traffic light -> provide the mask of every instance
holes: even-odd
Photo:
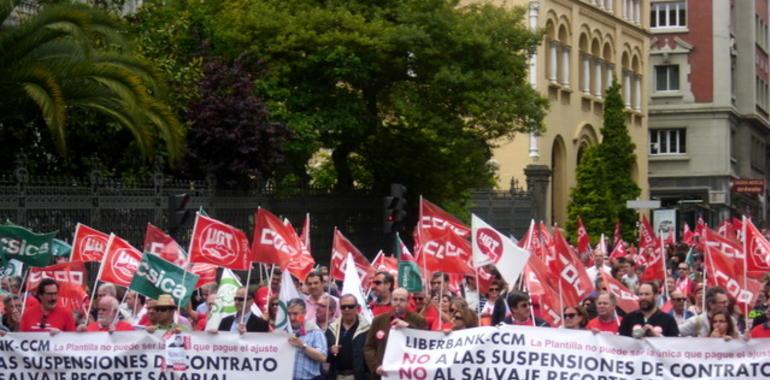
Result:
[[[186,223],[188,222],[192,215],[192,211],[187,209],[189,203],[191,198],[188,194],[175,194],[168,197],[168,219],[167,230],[174,236],[180,228]]]
[[[400,184],[391,184],[391,188],[390,195],[384,198],[384,233],[389,234],[400,230],[402,223],[406,216],[406,203],[405,194],[407,190],[406,187]]]

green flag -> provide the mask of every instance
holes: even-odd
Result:
[[[1,265],[0,266],[0,277],[13,277],[17,276],[21,277],[23,274],[23,263],[15,259],[11,259]]]
[[[23,227],[11,224],[0,225],[0,254],[5,257],[3,262],[11,259],[15,259],[28,265],[34,267],[44,267],[50,265],[52,258],[52,241],[57,232],[38,234],[33,232]]]
[[[151,253],[145,252],[138,266],[129,288],[152,299],[157,299],[162,294],[170,294],[175,301],[180,307],[184,307],[189,300],[193,292],[199,276],[186,271],[182,268],[171,263]]]
[[[52,244],[52,253],[54,257],[70,257],[72,246],[67,243],[61,240],[57,239],[53,239]]]
[[[394,252],[399,261],[398,262],[398,277],[397,282],[399,287],[403,287],[410,292],[421,292],[423,289],[422,279],[418,265],[412,258],[411,254],[405,250],[406,248],[397,232],[395,237],[394,248]]]

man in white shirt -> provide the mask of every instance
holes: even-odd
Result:
[[[600,270],[606,273],[611,275],[611,267],[605,264],[605,260],[604,253],[598,250],[594,254],[594,266],[586,269],[586,271],[592,283],[595,283]]]

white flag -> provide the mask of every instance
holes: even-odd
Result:
[[[234,301],[234,297],[236,292],[242,285],[238,277],[229,269],[224,269],[218,287],[216,301],[211,310],[206,324],[206,331],[217,330],[223,318],[236,313],[236,309]]]
[[[370,323],[372,322],[373,316],[367,305],[362,289],[361,282],[352,254],[348,254],[345,264],[345,275],[343,285],[342,294],[352,294],[356,299],[361,308],[361,315]]]
[[[292,333],[292,329],[288,315],[288,302],[293,299],[298,298],[302,298],[296,288],[291,275],[287,269],[282,272],[281,288],[280,286],[278,310],[276,311],[275,324],[275,331],[282,331]]]
[[[472,213],[472,246],[474,265],[476,267],[480,267],[491,264],[495,265],[505,281],[511,284],[515,283],[521,273],[529,258],[530,252],[517,246],[513,241],[490,226],[477,216]]]

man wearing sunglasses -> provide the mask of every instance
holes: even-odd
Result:
[[[328,379],[335,380],[361,380],[369,378],[368,370],[365,365],[363,354],[363,349],[370,326],[360,313],[360,308],[356,298],[351,294],[343,294],[340,299],[341,318],[331,324],[326,333],[327,344],[329,345],[327,361],[330,365]]]
[[[670,293],[670,298],[672,305],[672,310],[668,313],[676,319],[677,324],[681,324],[685,322],[689,318],[694,316],[694,313],[686,309],[686,301],[687,299],[680,290],[675,290]]]
[[[268,322],[252,313],[251,309],[252,305],[252,298],[247,296],[254,293],[248,291],[247,287],[241,287],[235,292],[234,302],[236,309],[236,314],[225,317],[221,320],[218,331],[224,331],[237,332],[241,334],[248,332],[269,332],[269,327]],[[242,313],[245,308],[245,314]]]
[[[376,274],[372,283],[372,292],[375,296],[376,300],[370,303],[369,307],[373,315],[376,316],[392,311],[391,298],[395,283],[393,275],[385,271],[378,271]]]
[[[37,296],[39,300],[39,306],[27,308],[22,317],[20,332],[41,332],[46,331],[53,335],[63,331],[68,332],[76,331],[76,324],[73,316],[71,312],[62,307],[57,305],[59,288],[57,282],[50,278],[44,278],[39,283],[37,289]]]

